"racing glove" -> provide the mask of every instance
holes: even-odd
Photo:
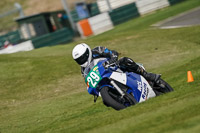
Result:
[[[116,63],[118,60],[118,53],[117,52],[113,50],[112,53],[111,55],[110,53],[110,60],[108,61],[110,65],[111,64]]]

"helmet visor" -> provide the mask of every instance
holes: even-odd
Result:
[[[89,50],[88,47],[83,55],[76,59],[74,60],[80,65],[84,64],[88,59],[89,57]]]

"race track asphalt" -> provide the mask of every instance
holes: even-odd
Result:
[[[163,29],[168,28],[172,28],[185,27],[197,25],[200,25],[200,7],[194,9],[183,13],[171,18],[169,18],[161,22],[154,25],[152,26],[158,26]]]

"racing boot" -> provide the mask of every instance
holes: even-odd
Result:
[[[155,83],[159,83],[159,80],[161,76],[160,74],[149,73],[144,70],[143,68],[139,67],[138,66],[137,73],[138,73],[142,75],[146,80],[151,81]]]
[[[120,67],[121,70],[124,71],[132,72],[142,75],[146,80],[151,81],[155,83],[159,83],[159,80],[161,76],[160,74],[155,74],[146,72],[143,68],[138,65],[130,58],[126,57],[123,57],[119,59],[118,63]]]

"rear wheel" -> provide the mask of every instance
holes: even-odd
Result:
[[[123,109],[131,105],[133,105],[137,103],[134,97],[130,94],[126,93],[124,97],[120,97],[122,96],[115,90],[106,86],[107,87],[103,87],[100,92],[103,100],[103,102],[106,106],[111,107],[117,110]]]
[[[159,95],[171,92],[174,90],[167,82],[162,79],[160,79],[160,84],[153,87],[155,92],[156,92],[156,95]]]

